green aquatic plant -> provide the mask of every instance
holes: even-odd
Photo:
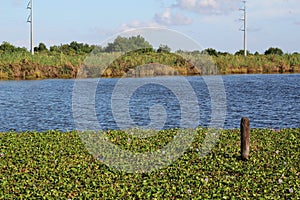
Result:
[[[267,129],[255,129],[251,130],[250,160],[246,162],[240,160],[240,140],[239,130],[223,130],[217,144],[207,156],[201,158],[199,151],[208,129],[198,128],[194,141],[185,153],[177,160],[168,166],[149,173],[127,173],[110,168],[102,163],[100,159],[93,157],[87,150],[77,132],[75,131],[65,133],[57,131],[16,133],[14,132],[0,133],[0,199],[32,198],[57,199],[55,198],[74,199],[86,198],[129,199],[210,199],[214,198],[221,199],[298,199],[300,195],[300,150],[300,129],[284,129],[280,131],[275,131]],[[104,137],[110,142],[124,149],[136,152],[154,151],[162,147],[176,136],[176,129],[160,131],[155,135],[148,138],[138,138],[122,131],[106,131]]]

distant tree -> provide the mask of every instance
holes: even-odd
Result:
[[[82,47],[81,51],[85,53],[90,53],[92,50],[93,52],[93,50],[95,47],[95,45],[92,45],[84,44]]]
[[[233,55],[244,55],[244,50],[240,50],[238,51]],[[251,55],[250,51],[248,49],[247,51],[247,55]]]
[[[161,44],[157,50],[158,53],[170,53],[171,52],[171,48],[167,45],[163,45]]]
[[[87,44],[79,43],[74,41],[70,43],[69,47],[77,53],[89,53],[93,50],[94,46],[90,46]]]
[[[260,55],[259,52],[256,51],[254,54],[256,56]]]
[[[206,53],[210,55],[211,56],[218,56],[218,52],[214,49],[212,48],[208,48],[206,49],[201,53]]]
[[[54,46],[50,46],[50,51],[53,52],[60,52],[60,47],[55,45]]]
[[[139,35],[137,36],[133,36],[128,38],[119,36],[115,39],[113,43],[108,43],[107,47],[105,49],[106,52],[127,52],[134,51],[140,49],[153,49],[152,45]]]
[[[65,54],[87,54],[91,52],[96,47],[95,45],[91,45],[82,43],[79,43],[75,41],[74,41],[69,44],[63,44],[59,46],[53,45],[55,46],[50,46],[50,51],[53,52],[61,52]],[[102,52],[102,48],[98,48],[97,46],[97,50],[101,50]]]
[[[77,54],[82,48],[83,44],[81,43],[79,43],[74,41],[70,43],[69,47],[75,51]]]
[[[10,53],[15,52],[26,52],[27,50],[25,48],[17,47],[14,46],[8,42],[3,42],[0,46],[0,52],[6,52]]]
[[[14,46],[7,42],[3,42],[0,47],[0,51],[1,50],[5,52],[13,52],[15,48]]]
[[[280,48],[276,48],[272,47],[270,48],[267,50],[266,50],[264,54],[267,55],[283,55],[284,54],[282,50]]]
[[[71,49],[69,44],[64,44],[60,46],[60,52],[64,53],[65,54],[70,54],[75,53],[75,51],[72,47]]]
[[[178,50],[174,53],[180,54],[184,53],[184,51],[180,49]]]
[[[219,50],[217,54],[220,55],[224,56],[231,55],[229,52],[221,52]]]
[[[39,46],[34,48],[34,51],[39,52],[43,52],[48,51],[48,50],[45,44],[43,43],[39,43]]]
[[[139,35],[138,36],[134,36],[129,38],[129,44],[132,49],[130,50],[145,49],[153,49],[153,46],[147,41],[145,39]]]

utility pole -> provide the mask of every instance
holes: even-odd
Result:
[[[28,23],[30,23],[30,48],[31,48],[30,50],[33,56],[34,54],[34,42],[33,27],[33,0],[30,0],[28,4],[27,9],[31,10],[30,11],[30,14],[27,20]]]
[[[244,32],[244,55],[246,58],[247,54],[247,15],[246,4],[246,0],[241,1],[244,3],[244,7],[241,9],[239,10],[243,11],[243,18],[239,19],[243,21],[243,28],[239,29]]]

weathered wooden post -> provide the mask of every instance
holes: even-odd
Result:
[[[243,117],[241,120],[240,128],[241,134],[241,156],[242,160],[249,160],[250,142],[250,122],[248,118],[247,117]]]

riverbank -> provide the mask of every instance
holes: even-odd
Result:
[[[225,74],[260,74],[283,73],[300,73],[300,54],[270,55],[250,55],[246,58],[240,55],[225,55],[211,56],[208,64],[204,62],[194,63],[194,60],[200,61],[204,54],[190,53],[181,54],[157,52],[142,52],[133,52],[123,55],[116,53],[102,53],[93,57],[87,54],[65,54],[54,52],[37,53],[33,56],[27,52],[0,53],[0,80],[23,80],[42,79],[65,78],[75,78],[79,76],[81,78],[92,77],[135,77],[148,76],[171,75],[196,75]]]
[[[191,198],[208,199],[215,198],[219,199],[244,198],[255,199],[259,198],[280,199],[296,199],[300,197],[300,185],[299,172],[300,154],[299,150],[300,142],[300,129],[285,129],[278,131],[266,129],[253,129],[251,132],[250,159],[247,163],[239,160],[240,140],[239,130],[223,130],[218,142],[209,155],[201,158],[199,154],[199,150],[207,133],[207,129],[198,128],[196,137],[188,151],[170,166],[148,174],[129,174],[109,168],[89,154],[76,131],[64,133],[58,131],[13,133],[15,132],[0,133],[0,199],[31,198],[59,198],[74,199],[79,198],[144,199],[162,198],[173,199],[187,199]],[[176,134],[176,130],[160,131],[156,136],[140,139],[119,131],[110,131],[106,133],[107,140],[119,146],[123,149],[137,152],[156,151],[171,141]]]

